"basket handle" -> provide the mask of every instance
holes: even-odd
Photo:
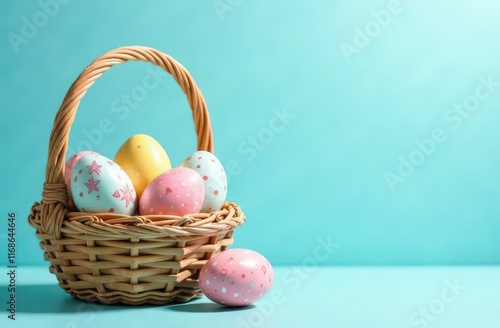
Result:
[[[130,60],[150,62],[164,69],[167,73],[171,74],[186,95],[192,111],[197,137],[197,149],[213,152],[213,138],[209,115],[205,101],[201,92],[188,71],[178,62],[170,56],[152,48],[140,46],[127,46],[115,49],[104,54],[92,62],[77,78],[69,88],[56,115],[50,136],[45,181],[42,195],[41,224],[43,230],[59,239],[62,223],[68,210],[68,192],[64,180],[65,159],[68,146],[70,129],[74,120],[80,101],[95,81],[107,70],[115,65],[124,63]]]

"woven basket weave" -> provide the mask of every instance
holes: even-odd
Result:
[[[74,212],[70,210],[68,190],[64,181],[65,160],[71,126],[81,99],[97,78],[114,65],[124,63],[130,60],[149,62],[159,66],[172,75],[186,95],[193,114],[199,149],[213,152],[213,140],[210,120],[205,101],[193,78],[183,66],[171,57],[154,49],[140,46],[119,47],[99,57],[86,68],[70,87],[55,118],[49,142],[48,158],[41,202],[33,205],[28,220],[30,225],[34,227],[46,260],[50,261],[50,272],[57,276],[60,286],[74,297],[89,301],[96,301],[108,304],[121,303],[133,305],[146,304],[162,304],[187,301],[201,294],[198,279],[200,269],[212,256],[226,249],[233,241],[232,234],[234,229],[245,222],[245,217],[237,204],[226,202],[220,211],[187,215],[182,217],[165,215],[128,216],[119,214]]]

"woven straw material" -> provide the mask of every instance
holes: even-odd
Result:
[[[96,301],[108,304],[121,303],[133,305],[146,304],[162,304],[187,301],[201,294],[198,280],[200,268],[214,255],[224,250],[233,243],[232,235],[235,228],[244,224],[246,218],[237,204],[226,202],[221,210],[210,213],[200,213],[182,216],[160,215],[131,216],[109,213],[88,213],[71,211],[67,186],[64,182],[65,161],[71,126],[81,99],[96,80],[108,69],[115,65],[132,60],[149,62],[161,67],[174,78],[186,95],[192,111],[198,143],[198,150],[214,151],[211,124],[205,101],[193,78],[183,66],[171,57],[155,49],[139,46],[120,47],[103,55],[87,66],[69,89],[56,116],[50,137],[45,179],[41,201],[33,204],[28,220],[29,224],[34,227],[46,260],[50,262],[50,272],[56,276],[60,286],[74,297],[89,301]]]

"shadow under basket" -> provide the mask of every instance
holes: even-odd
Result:
[[[154,49],[140,46],[118,48],[105,54],[97,59],[83,71],[69,89],[56,116],[50,138],[45,181],[41,201],[33,204],[28,220],[29,224],[34,227],[46,260],[50,262],[49,271],[57,277],[60,287],[77,299],[108,304],[122,303],[132,305],[184,302],[202,294],[198,281],[201,268],[214,255],[224,250],[233,243],[233,233],[235,228],[244,224],[245,218],[239,206],[227,201],[221,210],[210,213],[199,213],[182,216],[160,215],[136,215],[130,216],[113,213],[89,213],[72,211],[64,175],[66,151],[68,147],[69,131],[81,99],[89,88],[100,75],[112,66],[131,60],[139,60],[153,63],[172,75],[186,95],[192,110],[198,141],[198,149],[213,152],[213,140],[209,116],[204,99],[194,81],[185,68],[171,57]]]

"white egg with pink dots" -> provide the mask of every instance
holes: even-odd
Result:
[[[222,252],[214,256],[202,267],[199,277],[200,288],[206,297],[215,302],[222,305],[234,307],[239,307],[248,305],[262,298],[270,289],[272,285],[274,277],[274,272],[272,267],[268,260],[262,255],[254,251],[247,249],[230,249]]]
[[[197,151],[184,160],[180,166],[190,168],[197,172],[203,180],[205,191],[205,195],[202,207],[200,212],[207,213],[219,210],[222,208],[225,202],[227,194],[227,177],[224,169],[218,158],[210,152],[206,151]]]

